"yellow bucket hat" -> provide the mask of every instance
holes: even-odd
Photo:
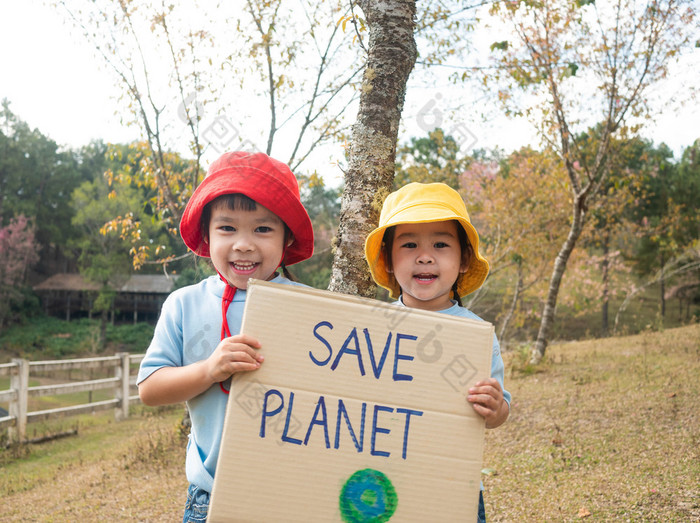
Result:
[[[387,270],[386,261],[382,255],[382,246],[385,230],[390,227],[402,224],[456,220],[461,224],[474,251],[474,256],[470,261],[467,271],[459,276],[457,290],[460,297],[470,294],[482,285],[489,272],[489,263],[479,253],[479,239],[477,231],[472,225],[464,202],[459,193],[444,183],[432,183],[426,184],[414,182],[406,185],[388,196],[384,202],[377,227],[368,236],[365,243],[365,255],[373,278],[378,285],[389,290],[392,298],[397,299],[400,293],[400,288],[393,274]]]

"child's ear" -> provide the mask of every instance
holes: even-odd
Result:
[[[293,234],[290,233],[288,238],[286,242],[286,246],[287,248],[291,246],[294,243],[295,239],[293,235]]]
[[[391,274],[394,272],[392,267],[391,266],[391,265],[387,259],[386,250],[386,246],[385,242],[382,242],[382,246],[380,252],[380,258],[384,266],[387,273]]]
[[[459,273],[463,274],[467,272],[470,264],[470,257],[468,256],[464,256],[462,260],[462,262],[459,269]]]

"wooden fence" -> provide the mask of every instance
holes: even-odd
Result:
[[[0,390],[0,404],[9,402],[9,416],[0,417],[0,429],[8,427],[10,441],[25,442],[26,436],[27,424],[61,416],[74,415],[114,408],[116,420],[128,418],[130,403],[140,401],[135,389],[136,375],[131,375],[131,366],[143,360],[144,354],[133,355],[123,352],[113,356],[49,361],[30,361],[23,359],[13,359],[11,363],[0,364],[0,376],[10,376],[10,389]],[[28,412],[29,397],[50,396],[96,390],[113,389],[113,398],[105,400],[45,410]],[[65,383],[29,387],[30,376],[40,374],[51,374],[75,370],[77,368],[82,376],[86,370],[103,375],[113,373],[111,377],[78,381],[67,379]]]

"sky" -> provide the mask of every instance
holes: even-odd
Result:
[[[11,102],[11,110],[23,120],[64,147],[78,148],[97,138],[107,142],[126,142],[140,138],[138,127],[124,125],[119,116],[118,90],[113,74],[105,68],[88,44],[49,7],[40,0],[0,0],[0,100],[6,98]],[[444,121],[443,126],[469,148],[490,148],[498,146],[507,151],[529,144],[537,146],[533,130],[526,122],[495,118],[485,122],[476,116],[464,115],[458,123]],[[664,142],[679,156],[681,151],[700,136],[700,110],[696,102],[681,109],[665,108],[655,122],[647,124],[641,134],[657,143]],[[413,136],[425,136],[427,130],[448,113],[448,99],[441,97],[441,89],[409,86],[403,117],[403,139]],[[680,88],[676,79],[690,75],[696,76],[695,86],[700,83],[700,49],[696,49],[673,70],[666,84],[657,89],[657,97],[674,98]],[[326,174],[326,180],[331,186],[339,183],[341,174],[330,158],[342,155],[342,144],[334,144],[322,155],[317,157],[313,167]],[[477,100],[475,105],[482,104],[484,100]]]
[[[70,147],[79,147],[99,138],[108,141],[130,140],[139,136],[136,128],[125,128],[115,114],[116,103],[113,97],[118,93],[112,77],[104,70],[87,45],[81,45],[80,39],[62,22],[51,8],[44,6],[40,0],[24,0],[20,2],[0,0],[0,99],[9,99],[13,113],[60,144]]]

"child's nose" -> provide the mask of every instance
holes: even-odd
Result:
[[[239,234],[236,238],[232,245],[232,249],[237,251],[246,252],[250,251],[254,249],[254,244],[249,236],[244,234]]]
[[[432,255],[429,252],[425,251],[422,251],[418,253],[417,262],[420,264],[429,264],[434,262]]]

